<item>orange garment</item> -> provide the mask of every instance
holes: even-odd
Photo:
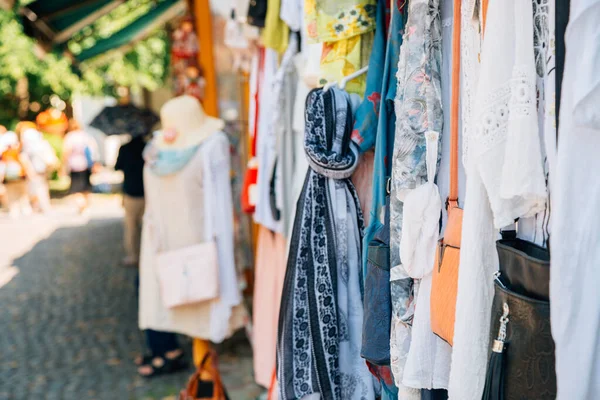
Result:
[[[283,235],[272,232],[263,226],[259,226],[255,268],[255,287],[253,303],[253,358],[255,377],[256,382],[266,388],[270,386],[273,371],[275,367],[277,336],[280,303],[285,274],[287,259],[287,248],[286,241]]]
[[[25,171],[21,162],[20,156],[21,152],[20,147],[10,147],[3,152],[0,158],[5,165],[11,164],[15,164],[20,166],[20,172],[19,174],[21,178],[25,178]]]
[[[374,152],[370,150],[362,155],[358,165],[351,179],[354,185],[358,195],[365,223],[365,226],[369,226],[373,192],[372,188],[373,184],[374,158]]]

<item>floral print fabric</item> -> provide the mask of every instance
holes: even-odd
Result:
[[[323,51],[321,56],[319,85],[324,85],[329,82],[338,81],[367,65],[372,48],[375,25],[376,7],[376,0],[305,0],[305,20],[308,43],[323,43]],[[362,75],[348,82],[346,91],[362,96],[366,88],[366,76]]]
[[[334,42],[324,42],[320,65],[321,75],[319,81],[319,85],[324,85],[331,81],[335,81],[339,82],[342,78],[355,72],[367,65],[373,44],[373,32],[369,32],[362,35]],[[348,82],[345,88],[347,92],[363,95],[366,88],[366,75],[364,74]]]
[[[305,18],[306,30],[308,34],[308,40],[312,42],[334,42],[346,39],[373,31],[375,27],[376,0],[305,0]]]
[[[400,258],[399,245],[402,235],[403,204],[400,197],[405,189],[412,189],[426,181],[426,145],[425,132],[430,131],[441,133],[443,121],[441,102],[441,79],[440,75],[442,60],[441,40],[442,34],[439,0],[411,0],[409,4],[409,18],[406,25],[397,71],[398,87],[395,104],[396,116],[396,135],[392,160],[391,209],[391,279],[392,305],[391,358],[392,372],[401,392],[406,389],[406,398],[418,397],[418,393],[411,393],[410,389],[402,387],[403,370],[407,355],[410,341],[410,333],[414,312],[414,294],[418,289],[418,282],[413,282],[402,265]]]

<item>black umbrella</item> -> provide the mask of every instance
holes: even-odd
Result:
[[[146,135],[151,132],[154,125],[159,121],[159,117],[153,112],[147,109],[142,109],[130,104],[128,105],[120,105],[109,107],[105,107],[93,120],[90,125],[93,127],[102,131],[107,135],[129,134],[133,137]]]

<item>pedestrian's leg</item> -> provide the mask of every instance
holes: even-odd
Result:
[[[123,204],[125,212],[124,221],[124,247],[126,256],[123,262],[126,265],[133,265],[137,263],[136,242],[136,227],[137,223],[136,219],[135,200],[125,194],[123,197]]]
[[[135,225],[134,227],[135,231],[133,237],[133,253],[135,256],[137,262],[139,262],[141,246],[141,239],[142,231],[143,219],[145,208],[145,202],[143,198],[136,198],[135,215]]]
[[[5,185],[6,203],[9,214],[11,218],[15,218],[19,216],[20,212],[18,201],[19,198],[17,184],[16,182],[10,182]]]
[[[49,186],[47,178],[45,177],[41,177],[40,181],[37,195],[40,209],[44,213],[49,211],[51,206],[50,199]]]
[[[138,369],[138,373],[144,377],[150,377],[162,374],[176,372],[187,367],[184,357],[183,351],[179,347],[175,333],[146,330],[145,332],[148,346],[152,355],[151,363],[141,365]]]
[[[147,330],[145,331],[148,347],[152,355],[156,357],[162,357],[167,353],[179,349],[179,345],[176,334],[169,332],[164,332],[152,330]]]
[[[19,182],[20,191],[19,196],[19,201],[20,209],[22,214],[27,216],[32,214],[33,210],[31,206],[31,199],[30,201],[28,182],[24,180],[25,181]]]

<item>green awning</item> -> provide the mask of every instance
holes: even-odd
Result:
[[[48,47],[65,42],[74,34],[125,2],[127,0],[38,0],[22,8],[24,28],[27,34],[39,40]]]
[[[110,51],[133,45],[138,41],[142,39],[154,29],[166,23],[173,18],[184,13],[187,8],[186,0],[164,0],[155,6],[148,12],[119,31],[104,39],[98,41],[91,47],[84,50],[80,53],[74,55],[75,59],[80,62],[90,59]]]

